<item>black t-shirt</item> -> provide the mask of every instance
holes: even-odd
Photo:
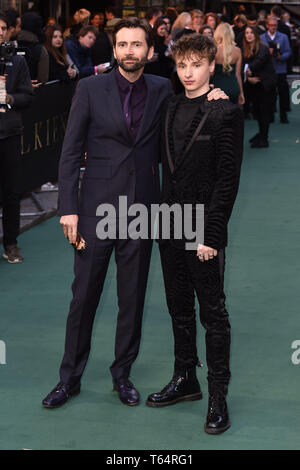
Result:
[[[175,153],[175,158],[180,155],[183,150],[184,145],[187,134],[193,120],[202,103],[205,101],[210,90],[199,97],[193,98],[188,98],[183,94],[180,101],[175,114],[173,125],[173,134]]]

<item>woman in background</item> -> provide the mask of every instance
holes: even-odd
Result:
[[[214,35],[214,30],[210,27],[211,26],[205,25],[200,28],[199,33],[209,37],[212,39],[213,39]]]
[[[195,9],[191,11],[192,21],[192,28],[196,33],[200,33],[200,29],[201,29],[204,23],[204,15],[202,11],[198,9]]]
[[[46,37],[45,48],[47,49],[49,57],[49,72],[48,81],[59,80],[63,81],[67,81],[76,77],[76,71],[69,64],[67,60],[66,49],[64,43],[63,33],[62,29],[58,26],[47,26],[45,32]]]
[[[220,20],[217,14],[212,12],[208,12],[210,13],[206,13],[204,19],[204,24],[210,26],[214,31],[220,22]]]
[[[215,71],[211,81],[215,86],[216,88],[220,88],[228,95],[231,102],[243,105],[245,101],[244,96],[241,74],[242,58],[241,50],[235,45],[233,29],[229,24],[224,22],[218,25],[215,31],[214,36],[218,48],[215,60]]]
[[[167,25],[162,17],[159,17],[155,22],[153,27],[154,49],[154,54],[153,59],[146,64],[145,69],[145,73],[149,73],[155,75],[161,76],[166,78],[170,78],[173,67],[173,60],[165,54],[168,48],[169,38],[167,29]]]
[[[258,122],[259,132],[254,136],[250,140],[252,148],[263,148],[269,146],[268,137],[269,125],[272,119],[272,105],[276,82],[276,76],[268,46],[262,43],[258,32],[256,28],[248,25],[245,30],[245,34],[243,40],[243,68],[246,80],[247,94],[253,103],[254,109],[254,115]]]
[[[180,38],[183,34],[195,32],[192,29],[192,18],[189,12],[182,12],[177,18],[173,24],[171,32],[172,38],[174,41]]]

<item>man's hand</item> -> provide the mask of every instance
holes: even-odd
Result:
[[[71,243],[75,243],[76,241],[77,234],[78,216],[78,215],[73,214],[75,215],[66,215],[61,217],[60,220],[60,224],[62,225],[65,237],[68,238],[69,242]]]
[[[250,83],[255,84],[256,84],[261,81],[259,77],[248,77],[248,79],[247,79]]]
[[[198,244],[197,255],[200,261],[202,262],[207,261],[214,258],[218,254],[217,250],[214,249],[210,247],[200,244]]]
[[[229,99],[229,98],[224,92],[224,91],[219,88],[213,88],[207,96],[208,101],[222,99]],[[213,86],[214,85],[210,85],[211,89]]]
[[[37,81],[39,80],[31,80],[32,86],[34,89],[38,88],[43,84]]]
[[[107,66],[103,64],[99,64],[97,67],[97,71],[99,75],[100,74],[104,73],[107,69],[108,68]]]

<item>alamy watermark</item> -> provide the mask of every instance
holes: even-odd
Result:
[[[6,345],[4,341],[2,340],[0,340],[0,365],[5,365],[6,363]]]
[[[297,89],[292,93],[291,98],[293,104],[298,105],[300,102],[300,80],[294,80],[291,85],[291,89]]]
[[[198,244],[203,244],[204,238],[204,204],[175,204],[171,205],[165,204],[151,204],[150,210],[143,204],[138,203],[128,206],[127,201],[127,196],[119,196],[119,203],[117,209],[111,204],[106,203],[100,204],[97,208],[96,215],[101,216],[101,220],[97,223],[96,232],[98,238],[102,240],[109,239],[156,239],[167,240],[171,238],[178,240],[185,239],[185,250],[197,250]]]
[[[300,340],[294,340],[291,345],[291,348],[295,350],[292,354],[291,359],[292,363],[295,365],[296,365],[300,364]]]

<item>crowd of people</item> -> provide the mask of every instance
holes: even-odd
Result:
[[[279,107],[280,123],[287,124],[290,108],[288,83],[286,77],[294,65],[299,65],[299,49],[300,39],[299,28],[291,22],[290,15],[278,6],[273,6],[268,15],[262,10],[255,14],[238,13],[232,20],[213,12],[205,13],[197,9],[178,13],[175,8],[168,8],[165,12],[158,8],[149,8],[145,18],[152,28],[154,43],[154,56],[146,65],[145,72],[171,79],[175,93],[181,93],[182,89],[170,50],[173,43],[185,34],[197,33],[206,35],[216,41],[218,48],[214,73],[211,78],[211,83],[224,90],[232,102],[237,103],[244,107],[245,117],[253,116],[258,122],[259,132],[251,141],[251,148],[268,147],[268,130],[270,123],[274,121],[277,97],[279,95]],[[108,72],[113,68],[115,63],[112,41],[112,29],[119,20],[114,7],[109,7],[103,12],[91,12],[83,8],[75,12],[68,27],[64,30],[56,22],[55,18],[48,18],[45,27],[40,16],[34,12],[26,12],[20,20],[18,13],[11,10],[7,12],[10,24],[10,40],[16,41],[19,48],[25,51],[33,86],[37,87],[46,82],[57,80],[67,81]]]

